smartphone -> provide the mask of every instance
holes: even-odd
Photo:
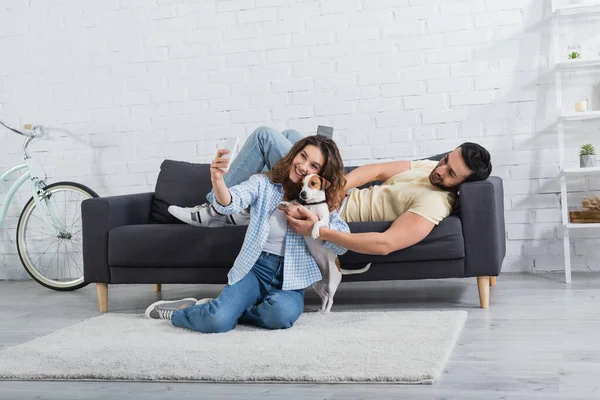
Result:
[[[239,141],[239,137],[228,137],[226,140],[224,147],[221,148],[229,151],[230,152],[224,155],[223,154],[223,158],[231,160],[230,161],[230,165],[229,163],[230,166],[234,159],[237,154],[237,146]],[[221,168],[224,172],[228,172],[228,168]]]
[[[333,135],[333,127],[331,127],[319,125],[317,129],[317,135],[321,135],[327,137],[327,138],[332,139]]]

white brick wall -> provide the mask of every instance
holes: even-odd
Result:
[[[553,121],[553,89],[548,72],[549,57],[543,8],[538,0],[242,0],[80,1],[0,0],[0,117],[15,124],[33,121],[63,128],[50,139],[32,146],[43,162],[51,180],[73,179],[88,185],[104,196],[153,190],[160,163],[165,157],[196,162],[209,162],[218,143],[231,133],[243,137],[262,124],[314,133],[318,124],[332,125],[347,165],[360,165],[375,161],[423,157],[451,149],[465,141],[476,141],[488,147],[493,156],[494,174],[504,178],[508,250],[504,271],[545,271],[562,269],[562,241],[556,136],[547,130]],[[11,207],[4,229],[0,233],[0,279],[22,278],[25,274],[15,253],[14,232],[18,215],[28,195],[23,190]],[[574,270],[598,270],[600,232],[587,231],[575,232],[571,243]],[[20,137],[1,131],[0,169],[19,162]],[[584,194],[600,189],[599,179],[581,178],[569,183],[569,201],[578,202]],[[579,138],[566,148],[569,165],[576,166]]]

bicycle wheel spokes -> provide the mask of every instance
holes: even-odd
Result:
[[[45,286],[58,290],[70,290],[83,286],[83,265],[81,202],[86,199],[97,196],[94,192],[84,186],[72,183],[63,183],[48,186],[45,190],[46,195],[44,199],[40,199],[42,207],[38,206],[32,198],[22,213],[17,232],[17,240],[21,259],[25,267],[33,278]]]

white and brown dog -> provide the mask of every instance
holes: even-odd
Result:
[[[320,311],[326,312],[330,312],[332,306],[335,293],[342,279],[342,275],[358,274],[366,272],[370,267],[370,263],[361,269],[351,270],[342,269],[337,256],[329,249],[323,245],[323,241],[319,237],[319,228],[329,226],[329,210],[325,190],[331,185],[327,180],[315,174],[310,174],[303,178],[299,195],[299,201],[301,205],[319,217],[319,221],[314,224],[311,237],[304,237],[307,247],[317,263],[322,273],[322,279],[312,285],[315,290],[322,300],[322,306]],[[284,211],[291,211],[292,207],[299,207],[298,203],[292,203],[283,201],[277,207]]]

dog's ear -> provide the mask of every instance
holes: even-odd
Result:
[[[331,186],[331,183],[329,181],[322,177],[319,177],[321,182],[321,189],[324,190],[325,190]]]

